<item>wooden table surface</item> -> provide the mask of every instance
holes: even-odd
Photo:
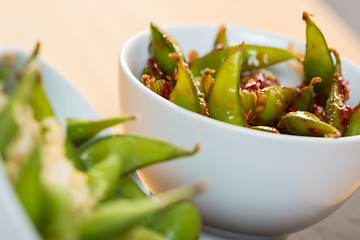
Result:
[[[306,11],[315,15],[314,19],[323,32],[330,47],[337,49],[342,55],[360,64],[360,44],[358,37],[325,2],[318,0],[289,1],[285,0],[259,0],[249,1],[241,0],[205,1],[184,0],[180,1],[140,0],[108,0],[104,1],[88,0],[73,1],[69,0],[41,0],[31,1],[9,0],[1,0],[0,17],[0,44],[14,44],[30,51],[38,40],[42,43],[41,57],[48,62],[68,79],[85,97],[103,117],[119,115],[118,84],[118,57],[122,46],[129,37],[138,32],[149,28],[149,22],[153,21],[160,25],[183,23],[209,23],[241,26],[275,32],[305,40],[305,24],[302,20],[302,12]],[[297,236],[311,236],[305,235],[321,231],[312,228]],[[337,219],[333,217],[328,219],[328,226],[336,225]],[[349,229],[349,224],[343,223],[343,229]],[[325,237],[323,239],[343,239]],[[306,237],[300,239],[311,239]]]

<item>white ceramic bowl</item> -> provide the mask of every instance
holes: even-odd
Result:
[[[40,60],[40,66],[44,83],[45,89],[55,112],[59,119],[64,119],[70,117],[79,118],[96,119],[100,117],[96,112],[74,87],[61,75],[44,61]],[[40,239],[40,237],[32,225],[23,209],[5,175],[1,158],[0,161],[0,231],[1,239],[22,240],[35,240]],[[19,47],[8,46],[4,47],[0,47],[0,55],[8,53],[13,53],[15,56],[15,66],[20,67],[28,60],[29,53],[18,48]]]
[[[275,236],[284,235],[301,230],[325,218],[340,206],[360,185],[360,136],[331,139],[272,134],[235,126],[202,116],[181,108],[150,91],[139,80],[142,69],[148,57],[149,31],[144,31],[134,36],[125,43],[120,55],[120,91],[121,113],[138,113],[138,120],[124,126],[125,131],[134,132],[164,139],[189,148],[193,147],[196,142],[200,142],[201,150],[196,155],[148,167],[140,171],[140,176],[152,192],[157,193],[178,185],[207,178],[210,186],[206,192],[194,199],[202,214],[204,223],[208,229],[216,229],[227,232],[261,236]],[[197,49],[201,55],[211,50],[219,26],[211,25],[184,25],[167,27],[167,31],[176,39],[186,53],[191,49]],[[286,48],[291,41],[297,51],[304,51],[305,42],[275,34],[236,27],[228,27],[227,32],[231,43],[241,42]],[[350,97],[349,104],[353,106],[360,100],[360,68],[348,60],[342,58],[343,74],[350,82]],[[300,78],[283,63],[271,68],[284,85],[293,86],[300,82]]]

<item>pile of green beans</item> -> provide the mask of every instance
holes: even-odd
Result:
[[[155,24],[151,22],[151,31],[150,56],[143,70],[142,83],[157,94],[180,106],[189,110],[227,123],[273,133],[280,133],[305,136],[328,137],[352,136],[360,134],[360,107],[352,108],[345,103],[349,97],[349,90],[348,81],[344,80],[341,71],[341,64],[339,54],[333,49],[329,49],[322,33],[313,21],[308,13],[304,12],[303,19],[306,24],[306,47],[305,56],[286,49],[264,46],[250,45],[243,42],[234,46],[229,45],[226,35],[226,28],[221,25],[214,42],[214,48],[204,56],[198,57],[196,51],[190,52],[187,60],[180,46],[173,37]],[[293,59],[303,66],[303,83],[296,87],[282,86],[276,76],[265,67]]]
[[[116,124],[134,119],[133,115],[97,120],[67,119],[66,127],[59,124],[42,84],[41,74],[37,60],[39,44],[27,62],[21,69],[15,69],[12,56],[1,56],[0,64],[0,151],[3,167],[24,209],[43,239],[62,239],[66,240],[87,239],[119,239],[134,240],[147,239],[151,240],[170,239],[197,239],[201,231],[201,221],[198,211],[188,199],[203,189],[203,184],[196,184],[177,188],[155,196],[145,194],[131,176],[134,171],[145,166],[166,160],[194,154],[198,149],[197,145],[193,150],[186,150],[172,144],[151,138],[128,134],[112,135],[100,138],[97,134],[101,131]]]

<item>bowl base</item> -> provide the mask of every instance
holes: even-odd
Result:
[[[288,235],[280,236],[260,236],[248,235],[231,232],[226,231],[206,226],[203,225],[203,231],[213,235],[215,235],[223,238],[235,240],[286,240],[288,237]]]

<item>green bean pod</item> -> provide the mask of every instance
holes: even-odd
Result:
[[[232,50],[226,57],[220,67],[209,95],[207,104],[210,117],[218,120],[232,124],[241,126],[246,127],[247,125],[246,117],[240,102],[239,91],[240,80],[241,70],[242,54],[244,46],[244,42]]]
[[[259,125],[275,126],[278,121],[282,115],[286,112],[290,104],[292,92],[292,89],[283,86],[270,87],[260,90],[257,94],[257,99],[254,110],[249,112],[248,120],[250,124]]]
[[[194,112],[201,114],[206,115],[207,112],[206,107],[206,103],[203,95],[200,91],[194,80],[193,76],[186,65],[184,63],[176,53],[173,53],[169,55],[174,61],[177,65],[178,70],[176,76],[176,84],[172,92],[171,92],[169,100],[177,105]]]
[[[304,63],[304,80],[306,84],[309,84],[313,77],[319,77],[323,80],[316,85],[314,89],[316,93],[320,93],[320,98],[321,104],[325,104],[330,92],[331,88],[331,80],[334,74],[334,64],[328,47],[325,39],[321,31],[311,19],[309,13],[303,12],[303,19],[306,23],[306,49]]]
[[[352,116],[351,117],[348,123],[348,126],[344,134],[344,136],[349,136],[360,135],[360,105],[357,105],[353,110]]]
[[[141,168],[151,164],[165,160],[194,154],[198,149],[197,145],[192,151],[185,150],[172,144],[166,142],[145,137],[124,134],[122,135],[117,135],[105,137],[98,140],[89,145],[84,147],[80,150],[79,155],[83,162],[89,167],[91,167],[95,164],[111,154],[117,155],[123,162],[122,175],[129,173],[139,168]]]
[[[186,62],[184,54],[180,46],[173,37],[166,32],[154,23],[151,23],[151,48],[152,54],[155,60],[163,72],[169,75],[174,75],[176,67],[175,62],[169,56],[170,53],[177,53],[182,61]]]
[[[243,72],[266,67],[271,65],[292,59],[299,59],[299,56],[291,51],[279,48],[263,46],[252,45],[246,44],[244,47],[243,53],[242,70]],[[212,76],[216,77],[218,68],[219,68],[223,60],[231,50],[235,46],[221,46],[214,49],[209,53],[193,61],[190,66],[190,70],[196,78],[197,77],[201,76],[202,72],[205,68],[209,68],[217,71]]]
[[[314,96],[314,92],[313,89],[315,84],[319,82],[321,82],[321,78],[317,77],[316,77],[311,80],[311,81],[308,86],[306,86],[300,89],[295,90],[292,95],[291,99],[291,103],[290,105],[293,109],[303,111],[311,111],[313,103]]]
[[[279,134],[280,133],[279,130],[273,127],[267,126],[251,126],[250,128],[252,129],[266,132],[275,133]]]
[[[332,138],[341,136],[339,130],[329,124],[323,122],[317,117],[313,114],[305,111],[296,111],[294,112],[290,112],[282,117],[278,124],[277,123],[277,128],[282,132],[297,135],[307,136],[324,137],[328,137]]]
[[[121,173],[122,162],[117,155],[113,154],[108,156],[101,161],[93,165],[87,172],[88,180],[88,184],[92,193],[97,201],[100,201],[108,198],[113,195],[116,189],[118,179]]]
[[[257,94],[253,91],[246,90],[244,89],[240,89],[239,92],[240,102],[245,113],[247,116],[250,112],[255,110],[255,106],[257,102]]]
[[[200,184],[192,186],[185,186],[170,190],[167,192],[160,194],[154,198],[153,197],[138,199],[117,199],[100,204],[93,212],[91,216],[84,220],[80,228],[81,235],[81,239],[112,239],[121,234],[127,229],[135,224],[140,222],[147,216],[155,213],[168,207],[177,202],[191,197],[203,189],[203,185]]]
[[[67,135],[71,141],[76,147],[86,142],[91,139],[97,134],[101,131],[107,128],[111,127],[115,125],[129,120],[133,120],[135,117],[132,115],[124,115],[124,116],[108,118],[105,119],[95,120],[68,118],[67,121]]]
[[[164,236],[168,240],[184,240],[182,239],[193,240],[198,239],[199,235],[201,232],[201,218],[198,211],[194,205],[190,202],[180,202],[163,211],[161,211],[153,215],[145,226],[159,233]]]

